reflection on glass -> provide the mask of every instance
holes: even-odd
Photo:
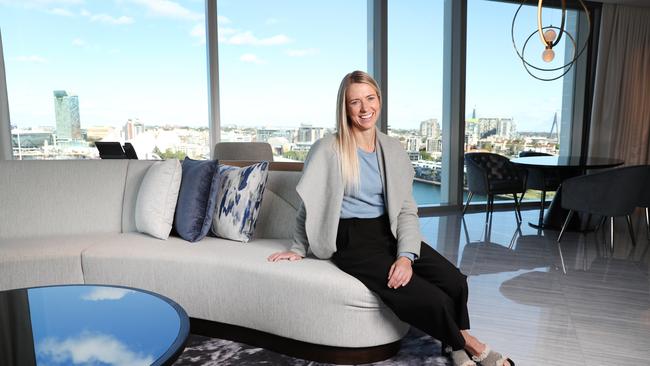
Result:
[[[122,288],[95,286],[58,286],[0,292],[0,302],[3,306],[0,315],[0,334],[11,334],[11,338],[29,350],[13,354],[4,353],[0,361],[9,364],[31,365],[35,362],[27,356],[35,356],[36,365],[74,365],[89,364],[112,365],[150,365],[166,352],[176,339],[180,329],[180,319],[175,309],[154,295]]]

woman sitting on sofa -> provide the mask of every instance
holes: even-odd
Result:
[[[478,362],[483,366],[511,366],[515,363],[491,349],[469,333],[469,318],[467,306],[468,288],[465,276],[451,263],[421,240],[417,210],[412,194],[413,168],[399,141],[378,131],[375,126],[381,111],[381,95],[376,81],[363,71],[354,71],[343,78],[339,88],[337,104],[337,133],[322,138],[313,145],[305,162],[303,175],[296,189],[303,202],[299,210],[293,244],[289,251],[275,253],[268,257],[269,261],[288,260],[293,261],[305,258],[308,246],[317,258],[331,260],[342,270],[358,279],[381,298],[384,303],[402,320],[418,328],[451,347],[454,366],[472,366]]]

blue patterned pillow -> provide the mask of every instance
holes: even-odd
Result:
[[[174,227],[179,235],[184,239],[193,242],[203,239],[209,232],[217,200],[217,196],[219,185],[218,162],[214,160],[193,160],[186,157],[182,164],[182,177],[174,221]]]
[[[268,176],[268,162],[261,162],[242,168],[224,165],[219,165],[220,185],[217,197],[217,207],[213,218],[212,231],[218,237],[244,242],[248,242],[253,236],[255,226]]]

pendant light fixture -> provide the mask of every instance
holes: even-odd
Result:
[[[566,12],[567,8],[566,0],[561,0],[562,13],[561,14],[561,23],[559,27],[552,25],[543,26],[543,0],[538,0],[537,11],[537,29],[531,33],[526,39],[520,52],[515,39],[515,24],[520,11],[528,0],[522,0],[513,18],[511,28],[511,36],[514,48],[518,56],[521,60],[525,69],[530,75],[539,80],[546,81],[556,80],[565,75],[571,68],[582,54],[588,45],[588,35],[585,39],[579,50],[576,41],[576,37],[566,30],[565,26],[566,22]],[[572,55],[570,60],[562,66],[556,67],[543,67],[535,66],[525,58],[525,51],[533,37],[538,34],[544,48],[540,56],[543,61],[549,63],[553,61],[555,57],[554,47],[558,45],[563,36],[566,36],[572,47]],[[587,24],[587,34],[590,34],[591,28],[591,24],[589,11],[583,0],[577,0],[586,16]],[[555,76],[549,76],[544,73],[558,71],[562,70],[560,74]]]

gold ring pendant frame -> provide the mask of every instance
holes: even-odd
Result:
[[[542,12],[543,8],[543,0],[538,0],[537,21],[537,29],[531,33],[526,39],[520,52],[516,43],[514,33],[515,24],[521,8],[526,4],[527,0],[522,0],[514,15],[511,26],[511,37],[513,46],[527,73],[536,79],[543,81],[551,81],[559,79],[569,72],[571,68],[586,49],[588,44],[588,36],[578,52],[577,45],[575,37],[565,30],[566,10],[566,0],[561,0],[562,10],[562,14],[560,27],[552,26],[543,26]],[[545,48],[550,50],[558,44],[565,34],[570,41],[573,49],[571,60],[562,66],[551,68],[538,67],[530,63],[526,60],[525,54],[529,41],[533,38],[535,34],[538,34]],[[588,32],[591,32],[591,23],[589,10],[583,0],[577,0],[581,6],[586,15]],[[558,35],[556,39],[552,40],[547,40],[544,35],[545,30],[558,30]],[[557,71],[564,69],[561,74],[554,77],[545,77],[536,74],[536,71],[541,73]]]

